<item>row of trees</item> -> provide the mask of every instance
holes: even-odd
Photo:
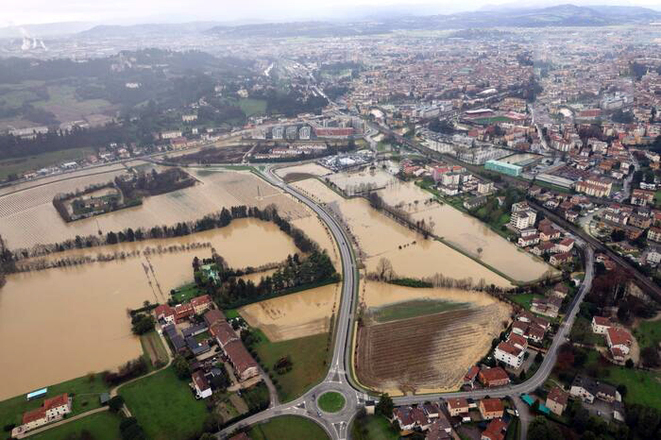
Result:
[[[71,249],[91,248],[91,247],[138,241],[185,236],[195,233],[227,226],[235,219],[246,218],[255,218],[265,221],[272,221],[284,232],[292,237],[296,246],[303,252],[308,252],[318,249],[318,245],[301,230],[295,227],[286,219],[280,217],[274,204],[262,209],[242,205],[229,208],[224,208],[220,211],[191,222],[180,222],[170,226],[155,226],[151,228],[127,228],[122,231],[116,232],[111,231],[104,235],[90,235],[85,237],[77,236],[73,239],[50,245],[41,245],[28,249],[19,249],[8,257],[13,261],[33,257],[42,256]],[[7,267],[13,268],[13,264]]]

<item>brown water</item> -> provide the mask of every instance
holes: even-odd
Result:
[[[210,248],[173,253],[145,256],[104,263],[94,263],[74,268],[48,270],[8,276],[7,284],[0,290],[0,339],[5,355],[0,357],[0,400],[44,386],[81,376],[88,372],[114,368],[141,353],[140,343],[131,334],[126,309],[140,307],[144,300],[164,303],[170,290],[192,280],[192,257],[210,257]],[[229,227],[173,239],[156,240],[95,248],[92,252],[111,252],[116,249],[127,250],[196,242],[211,242],[218,252],[234,267],[257,266],[285,259],[287,255],[296,251],[293,241],[272,224],[251,219],[234,221]],[[84,251],[76,250],[69,253],[79,253]]]
[[[260,328],[271,341],[280,341],[298,338],[328,332],[331,317],[338,304],[341,284],[338,283],[307,290],[300,292],[251,304],[240,309],[241,314],[251,326]]]
[[[97,233],[99,229],[105,232],[141,227],[149,228],[158,225],[170,225],[182,221],[192,221],[223,208],[239,205],[257,206],[263,208],[270,204],[276,204],[282,215],[294,219],[311,215],[302,205],[256,176],[246,172],[215,171],[205,170],[192,174],[200,181],[197,185],[181,190],[145,199],[142,205],[87,219],[69,223],[63,221],[52,206],[52,199],[57,193],[74,191],[94,183],[102,183],[112,180],[113,173],[60,182],[10,195],[0,196],[0,233],[11,248],[29,247],[41,243],[52,243]]]
[[[455,279],[471,278],[475,284],[483,278],[486,283],[504,287],[512,286],[509,281],[476,262],[440,242],[432,240],[425,240],[418,234],[371,208],[365,199],[344,199],[316,180],[309,179],[294,184],[312,197],[329,204],[331,208],[339,212],[354,234],[365,257],[364,262],[369,271],[374,271],[380,259],[385,258],[389,260],[398,276],[418,277],[427,277],[439,273]]]
[[[433,196],[411,183],[395,184],[379,192],[387,203],[394,206],[398,206],[410,213],[413,220],[423,220],[428,224],[433,224],[433,230],[436,235],[470,255],[477,258],[517,281],[532,281],[538,279],[548,272],[555,272],[552,267],[504,239],[479,220],[458,210],[447,204],[441,205],[437,203],[425,204]]]

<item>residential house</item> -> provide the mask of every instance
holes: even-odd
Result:
[[[493,398],[487,398],[480,400],[478,408],[483,418],[484,419],[488,420],[496,418],[502,418],[504,411],[504,405],[501,399]]]
[[[606,332],[606,340],[614,360],[623,362],[630,351],[631,346],[633,342],[633,336],[625,329],[617,327],[609,327]]]
[[[549,260],[550,264],[551,264],[557,267],[570,262],[573,260],[573,255],[569,252],[565,252],[567,253],[559,253],[551,256]]]
[[[593,333],[600,334],[606,334],[607,330],[611,327],[611,322],[609,318],[598,316],[594,316],[591,323]]]
[[[20,426],[12,430],[12,437],[26,432],[56,421],[60,420],[72,411],[72,400],[67,393],[50,398],[45,399],[40,407],[23,414],[22,423]]]
[[[502,368],[498,367],[492,368],[486,368],[482,369],[478,375],[478,379],[484,386],[489,387],[495,387],[507,385],[510,381],[509,377],[506,372]]]
[[[558,315],[560,307],[562,303],[562,299],[555,297],[551,297],[549,298],[533,298],[531,305],[531,311],[542,315],[551,317],[552,318],[556,318]]]
[[[569,291],[569,289],[565,284],[561,283],[557,283],[553,288],[551,291],[551,295],[555,296],[559,298],[564,299],[567,295]]]
[[[211,308],[212,301],[210,295],[201,295],[203,296],[196,297],[191,300],[191,304],[193,308],[195,314],[201,314]]]
[[[208,381],[204,375],[203,371],[199,370],[192,374],[193,383],[193,387],[195,390],[197,399],[204,399],[212,395],[212,391]]]
[[[524,358],[525,350],[523,350],[506,341],[502,341],[497,346],[494,351],[494,356],[496,360],[504,363],[510,367],[514,369],[520,368],[523,362]]]
[[[619,393],[612,385],[601,383],[590,378],[578,375],[572,384],[570,391],[571,396],[579,398],[587,403],[593,403],[595,398],[608,402],[621,401],[621,397]]]
[[[481,435],[481,440],[504,440],[507,427],[507,423],[506,423],[500,418],[495,418],[490,421],[486,428]]]
[[[656,227],[650,227],[647,234],[647,238],[650,240],[657,242],[661,242],[661,229]]]
[[[631,205],[646,206],[649,204],[652,205],[654,204],[654,198],[655,192],[647,190],[639,189],[633,189],[631,196]]]
[[[474,383],[477,376],[479,372],[479,367],[475,365],[468,370],[468,371],[464,377],[464,378],[463,382],[464,386],[470,386],[471,390],[474,386]]]
[[[222,347],[229,360],[236,372],[240,380],[244,381],[258,375],[259,373],[259,368],[256,362],[248,352],[240,340],[234,340]]]
[[[466,398],[449,398],[446,402],[449,413],[451,417],[461,417],[469,413],[469,404]]]
[[[220,321],[212,325],[209,329],[210,334],[215,337],[220,347],[223,348],[228,344],[233,341],[238,341],[240,340],[237,334],[235,333],[230,324],[225,321]]]
[[[208,327],[210,327],[214,324],[223,321],[225,321],[225,317],[221,310],[215,309],[211,309],[213,310],[210,310],[204,314],[204,320],[207,326]]]
[[[568,398],[568,393],[567,393],[559,387],[556,386],[551,390],[547,396],[545,405],[550,409],[550,411],[559,416],[561,416],[567,406]]]
[[[574,244],[574,240],[570,238],[565,238],[558,242],[555,246],[553,252],[558,253],[566,253],[570,252],[573,248]]]
[[[175,316],[174,309],[167,304],[163,304],[158,306],[154,309],[154,313],[156,320],[164,324],[175,324]]]

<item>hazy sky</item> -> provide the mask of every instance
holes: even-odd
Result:
[[[661,8],[660,0],[519,0],[465,0],[461,2],[454,0],[290,0],[281,1],[267,0],[0,0],[0,5],[5,5],[0,16],[0,26],[7,26],[24,24],[78,21],[102,23],[175,22],[199,20],[230,21],[242,20],[279,21],[310,19],[348,18],[352,16],[364,17],[377,7],[410,12],[414,14],[449,13],[477,9],[486,5],[507,4],[521,6],[537,4],[544,6],[563,3],[582,4],[626,4]]]

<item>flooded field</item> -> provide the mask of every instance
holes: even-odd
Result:
[[[421,277],[428,277],[438,273],[457,279],[471,278],[476,285],[481,279],[488,284],[506,287],[512,285],[509,281],[469,258],[440,242],[432,240],[425,240],[418,234],[371,208],[365,199],[344,199],[317,180],[309,179],[294,184],[309,196],[327,204],[333,210],[338,213],[350,227],[364,255],[364,262],[368,271],[373,271],[382,257],[389,260],[398,276]]]
[[[479,220],[446,204],[442,205],[435,202],[429,203],[433,195],[410,183],[396,184],[378,192],[388,204],[399,207],[410,213],[413,220],[423,220],[428,224],[433,225],[433,230],[435,234],[454,246],[500,271],[515,280],[525,282],[536,280],[548,273],[555,273],[554,269],[542,261],[523,251],[494,232]]]
[[[275,172],[279,177],[284,178],[288,175],[295,174],[309,174],[315,176],[322,176],[333,173],[328,169],[315,163],[306,163],[308,164],[296,165],[277,169]]]
[[[371,189],[384,188],[398,181],[393,175],[379,169],[374,170],[368,170],[345,172],[334,174],[328,177],[332,182],[346,192],[350,194],[361,192]]]
[[[372,282],[368,282],[363,289],[361,300],[366,307],[375,308],[396,304],[403,310],[409,305],[414,308],[420,300],[437,301],[441,300],[459,306],[443,312],[379,323],[367,320],[367,324],[360,329],[358,337],[357,375],[361,383],[381,392],[387,392],[391,394],[444,392],[458,389],[467,370],[486,354],[490,348],[492,339],[498,335],[510,320],[510,307],[483,293],[463,291],[452,289],[425,289],[404,287]]]
[[[341,285],[340,283],[320,287],[248,305],[238,310],[243,318],[252,326],[261,329],[271,341],[280,341],[298,338],[328,332],[330,323],[330,319],[337,307],[340,297]]]
[[[185,189],[145,199],[143,205],[71,223],[63,222],[52,205],[52,199],[57,193],[74,191],[79,188],[95,183],[111,181],[115,174],[111,173],[54,183],[47,185],[0,197],[0,233],[11,248],[30,247],[36,244],[60,242],[81,235],[96,234],[98,230],[105,232],[141,227],[147,228],[157,225],[170,225],[182,221],[191,221],[226,207],[241,205],[265,207],[276,203],[282,216],[294,219],[311,215],[304,206],[252,174],[245,172],[221,172],[204,170],[191,173],[202,183]]]
[[[130,322],[125,309],[140,307],[145,300],[162,303],[166,301],[170,290],[192,280],[192,257],[211,257],[210,248],[172,253],[157,254],[104,263],[94,263],[68,269],[54,269],[8,276],[7,283],[0,291],[0,339],[7,355],[0,357],[0,378],[12,377],[12,381],[4,381],[0,391],[0,400],[50,384],[81,376],[89,372],[113,368],[141,354],[140,343],[131,335]],[[128,251],[139,248],[210,241],[220,254],[234,267],[256,266],[283,260],[288,254],[296,251],[292,240],[271,223],[250,219],[236,220],[228,227],[173,239],[155,240],[94,248],[92,252],[112,252],[116,249]],[[66,251],[62,255],[89,250]]]

